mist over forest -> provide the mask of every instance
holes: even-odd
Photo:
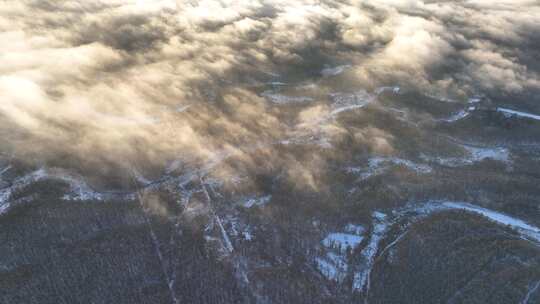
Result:
[[[9,0],[0,2],[0,299],[2,303],[540,303],[540,111],[540,3],[535,0],[474,0],[452,1],[389,0],[61,0]]]

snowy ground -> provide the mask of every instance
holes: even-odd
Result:
[[[422,204],[412,204],[404,208],[395,210],[389,215],[378,212],[374,212],[373,217],[373,231],[370,237],[368,245],[361,252],[363,264],[359,266],[360,271],[354,274],[353,289],[369,292],[369,279],[377,257],[383,256],[386,252],[400,241],[407,233],[407,229],[411,223],[416,222],[436,212],[441,212],[447,210],[460,210],[471,213],[481,215],[495,223],[512,228],[521,235],[521,237],[534,243],[540,246],[540,228],[527,223],[524,221],[505,214],[500,212],[484,208],[465,202],[441,201],[432,201]],[[398,220],[406,217],[408,222],[398,236],[384,248],[380,248],[381,241],[388,237],[386,234],[391,226]]]
[[[352,110],[364,107],[368,104],[372,102],[376,99],[377,95],[370,94],[364,90],[360,90],[352,93],[346,93],[342,92],[334,93],[330,94],[331,104],[331,110],[325,118],[326,119],[332,118],[339,114],[343,112]]]
[[[266,91],[261,94],[261,95],[271,102],[280,105],[290,104],[293,103],[305,103],[312,102],[314,98],[303,96],[290,96],[277,93],[273,91]]]
[[[468,203],[460,202],[442,202],[443,207],[450,209],[457,209],[462,210],[473,213],[479,214],[487,218],[496,223],[503,225],[508,226],[517,231],[524,237],[528,239],[533,239],[540,244],[540,228],[534,226],[529,224],[524,221],[499,212],[487,209],[473,205]]]
[[[426,155],[422,155],[422,158],[427,161],[434,162],[444,166],[453,167],[458,167],[468,165],[488,159],[502,162],[506,164],[510,164],[511,162],[510,152],[507,148],[499,147],[482,147],[467,145],[462,145],[463,150],[467,154],[463,157],[431,157]]]
[[[465,118],[469,116],[471,108],[474,110],[474,107],[472,107],[467,110],[462,110],[456,113],[445,119],[442,119],[442,121],[449,122],[455,122]]]
[[[86,183],[82,177],[68,173],[64,170],[58,169],[52,169],[40,168],[13,181],[10,186],[0,189],[0,214],[6,212],[10,207],[10,203],[11,195],[16,191],[24,188],[36,182],[49,179],[63,181],[69,185],[69,190],[63,197],[64,200],[73,201],[90,201],[88,200],[99,201],[115,198],[134,200],[134,194],[125,193],[103,192],[99,192],[94,190]]]
[[[422,164],[418,164],[414,162],[407,160],[395,157],[373,157],[368,160],[368,164],[367,168],[361,167],[350,167],[346,168],[347,172],[355,174],[359,176],[359,180],[364,180],[374,176],[382,174],[393,166],[403,166],[414,172],[418,174],[427,174],[432,172],[432,168],[427,165]]]
[[[341,232],[337,232],[329,233],[321,242],[326,251],[325,255],[317,258],[316,260],[319,271],[330,280],[341,282],[345,277],[349,268],[348,261],[348,257],[347,253],[350,252],[360,244],[364,238],[362,235],[365,229],[359,225],[350,224],[345,227],[347,233]]]
[[[262,206],[266,204],[271,201],[272,196],[271,195],[267,195],[265,196],[257,196],[246,198],[242,203],[242,205],[246,208],[250,208],[256,206]]]
[[[326,247],[335,249],[340,252],[345,252],[349,248],[353,249],[359,245],[363,239],[363,237],[358,235],[343,233],[330,233],[326,238],[322,240],[322,244]]]
[[[497,111],[503,113],[505,116],[510,117],[515,116],[523,118],[527,118],[535,120],[540,120],[540,115],[537,115],[529,113],[518,111],[513,110],[499,107],[498,109],[497,107]]]
[[[342,73],[348,69],[351,68],[351,65],[339,65],[341,66],[332,67],[328,67],[321,70],[321,74],[323,77],[327,77],[334,76],[338,75]]]
[[[373,230],[368,244],[362,251],[361,255],[364,262],[359,271],[353,275],[353,289],[358,290],[363,290],[367,291],[369,288],[369,279],[379,247],[380,241],[384,238],[387,231],[390,226],[390,222],[386,214],[379,212],[374,212],[372,217],[373,219]]]

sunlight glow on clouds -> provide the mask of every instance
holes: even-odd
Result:
[[[279,76],[283,82],[290,75],[313,81],[315,95],[323,96],[336,89],[334,81],[317,79],[323,67],[345,64],[351,67],[340,75],[340,83],[356,89],[372,90],[379,86],[394,84],[444,95],[463,96],[494,91],[510,94],[539,90],[538,61],[526,49],[537,47],[540,9],[533,1],[497,1],[424,2],[415,0],[351,1],[274,0],[238,1],[228,0],[174,1],[170,0],[58,1],[21,1],[1,1],[0,7],[0,58],[0,131],[9,133],[14,130],[26,133],[24,139],[4,139],[3,150],[42,155],[55,155],[58,150],[87,160],[121,162],[134,158],[152,159],[172,157],[180,153],[200,157],[208,157],[219,151],[255,141],[275,141],[286,134],[297,132],[306,113],[328,114],[329,108],[318,105],[307,109],[296,120],[300,125],[282,124],[282,112],[269,106],[257,88]],[[336,121],[322,128],[333,134],[343,134]]]

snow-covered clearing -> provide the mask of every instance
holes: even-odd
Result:
[[[345,278],[349,266],[348,263],[348,253],[352,252],[362,241],[365,238],[361,235],[364,231],[364,228],[359,225],[349,224],[344,228],[347,233],[341,232],[336,232],[330,233],[320,242],[325,248],[325,255],[316,259],[318,269],[320,270],[322,274],[330,280],[341,281]]]
[[[363,237],[358,235],[343,233],[330,233],[326,238],[322,240],[322,244],[326,247],[336,249],[340,252],[345,252],[348,248],[353,249],[359,245],[363,239]]]
[[[346,225],[344,231],[350,234],[360,235],[364,234],[365,230],[365,229],[363,226],[350,223]]]

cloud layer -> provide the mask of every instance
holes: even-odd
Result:
[[[310,95],[314,99],[341,90],[364,89],[370,92],[381,86],[395,85],[458,98],[474,94],[501,96],[524,95],[533,97],[539,92],[540,8],[537,1],[436,1],[394,0],[372,1],[259,0],[251,1],[225,0],[180,1],[164,0],[106,0],[72,1],[23,0],[0,2],[0,115],[0,133],[3,139],[1,151],[42,162],[70,161],[85,164],[113,164],[128,168],[135,162],[156,164],[177,158],[198,160],[215,158],[224,153],[246,154],[239,147],[273,142],[310,131],[310,137],[321,132],[335,136],[343,133],[343,127],[334,122],[316,120],[314,125],[305,124],[312,117],[323,117],[333,111],[330,107],[318,104],[295,113],[273,105],[262,93],[267,82],[282,82],[312,85]],[[388,137],[370,129],[359,132],[366,142],[384,144]],[[272,148],[265,148],[268,159],[291,159]],[[327,75],[341,71],[338,82]],[[328,68],[346,66],[343,71]]]

